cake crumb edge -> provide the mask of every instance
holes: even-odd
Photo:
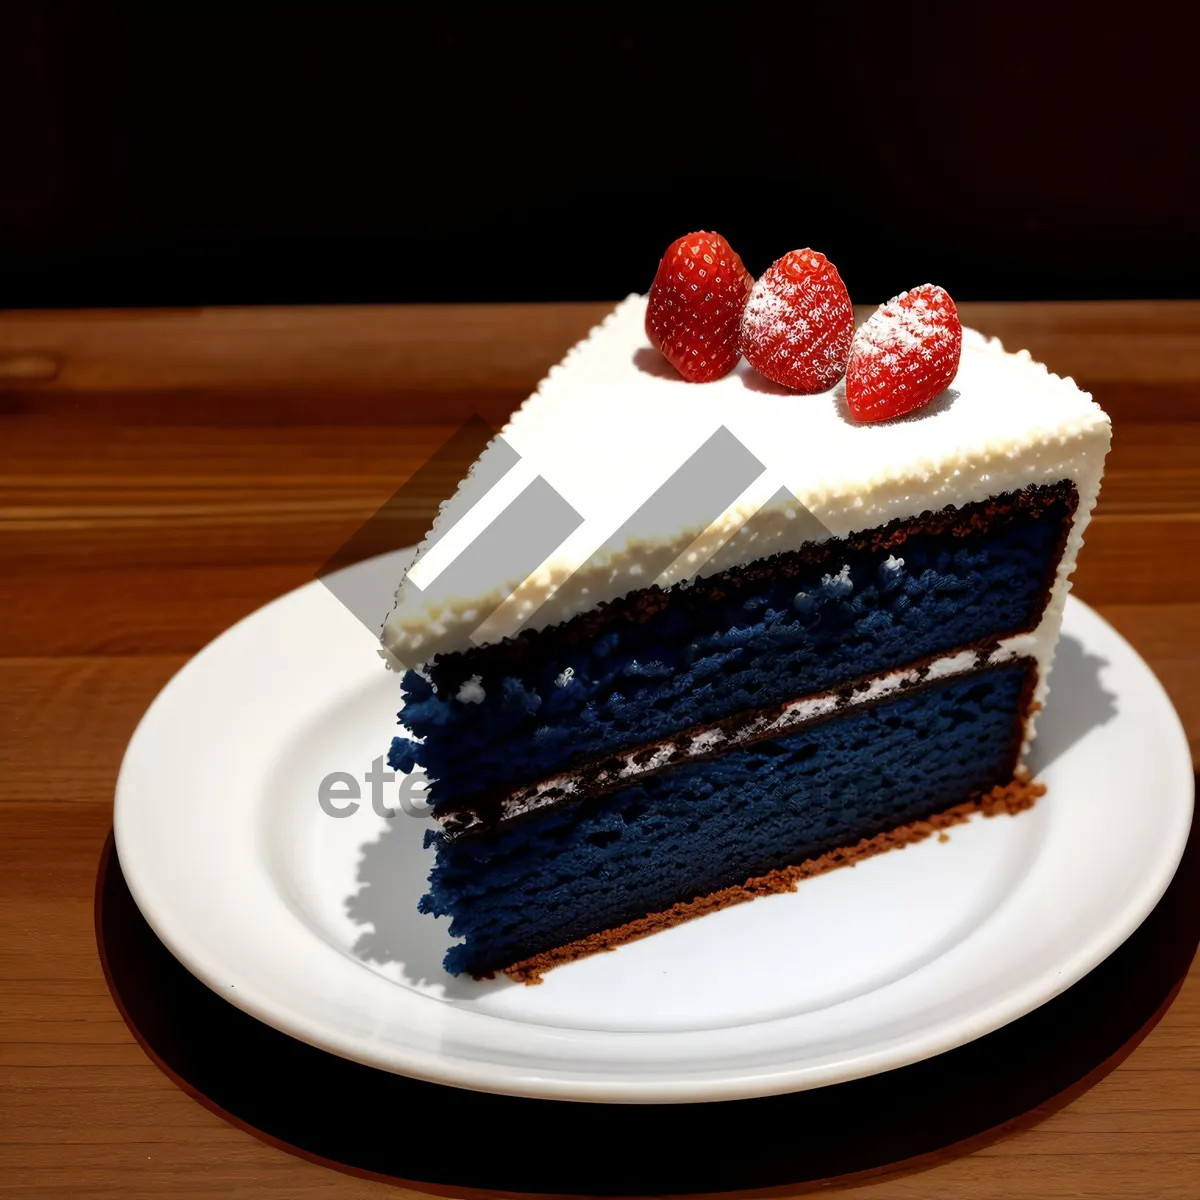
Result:
[[[690,901],[677,903],[670,908],[537,954],[502,969],[502,973],[516,982],[532,985],[543,983],[543,973],[556,967],[601,952],[606,952],[674,926],[765,895],[794,891],[798,882],[841,867],[852,866],[865,859],[924,840],[981,812],[987,818],[1002,814],[1015,815],[1031,808],[1046,791],[1046,785],[1033,781],[1022,771],[1009,784],[997,785],[988,792],[919,821],[906,824],[862,840],[851,846],[834,849],[816,858],[750,878],[742,885],[721,889]]]

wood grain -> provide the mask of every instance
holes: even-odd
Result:
[[[262,1144],[203,1109],[167,1080],[134,1043],[106,991],[92,932],[92,892],[122,750],[142,710],[186,658],[238,617],[309,578],[348,535],[404,482],[467,414],[499,422],[606,305],[503,306],[0,314],[0,1113],[0,1194],[43,1197],[397,1195],[397,1189],[337,1174]],[[1200,752],[1200,303],[963,305],[965,320],[1077,377],[1114,415],[1114,447],[1102,497],[1077,574],[1077,594],[1099,607],[1160,674]],[[922,1170],[854,1184],[854,1194],[877,1199],[1195,1198],[1200,1170],[1200,971],[1194,967],[1176,1002],[1141,1045],[1114,1072],[1039,1124]],[[454,481],[441,481],[404,514],[416,529]]]

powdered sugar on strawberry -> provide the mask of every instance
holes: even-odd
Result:
[[[754,285],[742,317],[741,348],[745,357],[761,374],[782,385],[804,393],[824,392],[843,376],[853,333],[853,314],[849,295],[834,265],[821,253],[807,248],[790,252],[775,262]]]
[[[923,406],[948,387],[957,372],[961,355],[962,331],[954,302],[944,289],[930,283],[900,294],[879,308],[855,334],[851,348],[846,381],[847,401],[858,421],[886,420]]]

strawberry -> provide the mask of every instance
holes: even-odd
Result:
[[[743,314],[740,339],[741,351],[751,365],[770,380],[803,393],[817,393],[832,387],[843,376],[854,329],[851,300],[835,266],[821,253],[807,248],[793,251],[780,258],[757,280]]]
[[[650,290],[645,321],[646,335],[688,382],[707,382],[726,376],[739,361],[738,333],[742,310],[754,281],[739,257],[720,234],[701,231],[676,239],[664,254]]]
[[[849,407],[859,422],[872,422],[896,417],[926,404],[951,384],[958,370],[962,346],[962,329],[953,300],[944,289],[927,283],[903,293],[878,308],[854,335],[846,377],[846,396]]]

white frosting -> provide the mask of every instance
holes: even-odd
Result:
[[[1110,434],[1108,418],[1086,393],[1032,361],[1027,352],[1007,354],[999,343],[967,329],[959,372],[950,390],[918,413],[882,424],[857,425],[847,412],[842,384],[821,395],[802,396],[779,389],[743,363],[729,376],[711,384],[688,384],[650,347],[643,330],[645,298],[629,297],[555,368],[500,433],[521,460],[473,505],[448,501],[434,528],[452,525],[440,538],[423,543],[408,577],[417,587],[401,587],[383,629],[384,648],[409,665],[440,653],[498,640],[523,628],[535,628],[651,584],[642,567],[649,553],[674,552],[674,561],[656,577],[664,586],[700,575],[708,559],[753,514],[759,536],[734,561],[748,561],[825,536],[841,536],[951,504],[961,505],[1030,484],[1074,479],[1080,491],[1079,535],[1094,502]],[[582,523],[530,574],[513,580],[499,563],[466,594],[428,599],[440,574],[540,474],[582,518]],[[596,552],[652,492],[722,425],[767,468],[712,524],[643,530],[625,545]],[[566,612],[547,597],[574,572],[575,607]],[[796,520],[798,505],[778,499],[782,487],[817,519]],[[1077,542],[1063,560],[1073,565]]]
[[[1036,700],[1042,703],[1072,569],[1097,495],[1111,433],[1108,417],[1072,380],[1051,374],[1025,351],[1007,354],[999,342],[965,329],[961,365],[951,388],[921,411],[893,421],[861,426],[848,413],[842,383],[822,395],[800,396],[769,383],[743,362],[730,376],[711,384],[686,384],[650,346],[643,330],[645,299],[631,295],[565,357],[500,433],[520,459],[480,498],[460,492],[447,502],[417,556],[383,629],[384,654],[395,666],[499,640],[524,628],[538,628],[656,582],[666,586],[694,579],[718,550],[722,568],[832,536],[838,537],[944,507],[972,503],[1031,484],[1074,480],[1081,499],[1051,595],[1037,630],[1005,644],[1005,653],[1029,654],[1039,663]],[[530,574],[511,579],[502,554],[466,594],[436,595],[438,578],[538,475],[571,505],[582,521]],[[714,522],[645,529],[619,546],[605,545],[654,491],[722,426],[766,467]],[[756,537],[733,550],[724,544],[752,516]],[[671,563],[651,579],[644,568],[649,557]],[[966,656],[950,656],[938,670],[953,675]],[[553,594],[569,578],[570,608]],[[500,453],[493,443],[470,473],[474,476],[490,456]]]
[[[848,713],[861,704],[878,701],[912,686],[964,674],[984,665],[993,666],[1027,655],[1037,649],[1032,635],[1020,635],[1003,641],[984,660],[974,649],[945,656],[928,663],[923,670],[914,667],[885,672],[862,682],[845,699],[828,692],[787,702],[774,711],[774,716],[763,716],[736,729],[709,728],[694,734],[679,733],[656,744],[649,756],[641,746],[609,756],[614,764],[588,775],[587,789],[610,785],[717,751],[722,753],[763,737],[773,737],[797,731],[809,721],[841,711]],[[503,802],[500,821],[510,820],[554,804],[580,790],[579,772],[567,771],[542,780]],[[482,818],[468,809],[449,818],[453,836],[468,832],[482,825]]]

